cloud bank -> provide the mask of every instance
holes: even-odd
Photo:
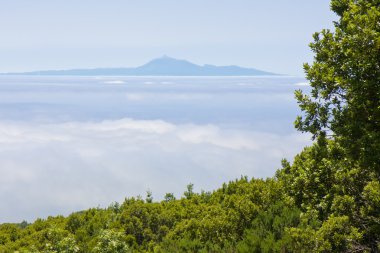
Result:
[[[51,215],[64,214],[95,206],[106,206],[114,201],[122,201],[126,197],[141,195],[144,197],[147,190],[151,190],[156,200],[160,199],[168,192],[172,192],[179,198],[189,182],[195,183],[195,189],[213,190],[224,182],[245,175],[257,177],[273,176],[276,169],[280,167],[280,160],[285,157],[290,158],[309,142],[307,136],[298,134],[279,135],[224,127],[215,125],[175,124],[160,120],[137,120],[125,118],[118,120],[111,120],[99,122],[73,122],[54,124],[23,122],[0,122],[0,200],[2,204],[0,210],[0,222],[17,222],[24,220],[32,221],[36,218]]]

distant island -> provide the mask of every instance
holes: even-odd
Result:
[[[233,65],[227,66],[203,65],[203,66],[192,63],[186,60],[181,60],[165,56],[160,58],[154,59],[143,65],[135,68],[105,68],[83,69],[55,70],[48,70],[28,72],[8,73],[2,73],[6,75],[60,75],[91,76],[256,76],[279,75],[274,73],[264,71],[252,68],[246,68]]]

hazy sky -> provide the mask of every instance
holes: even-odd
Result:
[[[0,29],[1,33],[0,48],[0,72],[52,69],[137,66],[164,54],[177,58],[186,59],[199,64],[229,65],[233,64],[276,72],[303,76],[302,63],[312,59],[312,54],[308,47],[313,32],[332,27],[332,22],[335,18],[329,7],[329,0],[275,0],[262,1],[254,0],[198,0],[184,1],[172,0],[140,1],[122,0],[95,1],[85,0],[58,0],[54,1],[40,0],[14,0],[2,2],[0,10]]]

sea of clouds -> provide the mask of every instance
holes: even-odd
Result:
[[[153,93],[146,86],[143,90],[133,89],[106,95],[115,98],[108,101],[88,97],[103,96],[101,92],[88,91],[61,93],[68,90],[62,87],[46,90],[45,86],[34,91],[34,85],[16,88],[7,86],[0,86],[0,97],[9,98],[0,109],[0,202],[0,222],[18,222],[24,220],[32,221],[38,217],[62,214],[66,215],[72,212],[92,207],[105,207],[114,201],[122,202],[125,197],[140,196],[144,198],[147,190],[153,191],[154,200],[161,200],[167,192],[173,193],[180,198],[188,183],[194,183],[196,191],[204,190],[210,191],[220,187],[222,183],[246,175],[250,177],[271,177],[280,166],[281,158],[291,158],[310,142],[309,137],[298,132],[278,130],[285,121],[280,116],[278,121],[266,113],[273,110],[273,115],[289,115],[285,112],[289,107],[289,92],[276,93],[229,90],[219,94],[213,90],[177,90],[166,87],[163,92],[156,89]],[[264,114],[250,122],[248,111],[236,110],[253,104],[256,109],[258,100]],[[165,118],[169,105],[186,116],[184,120],[175,120],[177,113]],[[239,108],[220,103],[234,97],[234,101],[240,101]],[[124,85],[131,80],[107,81],[103,85]],[[121,106],[129,109],[115,116],[111,113]],[[144,117],[127,117],[138,108]],[[95,117],[86,117],[82,115],[93,115],[88,104],[98,112]],[[164,84],[173,86],[173,79]],[[63,112],[67,116],[64,121],[60,116]],[[226,124],[221,123],[223,117],[227,117]],[[205,110],[204,115],[200,109],[200,104]],[[127,104],[118,104],[117,99]],[[236,79],[232,84],[242,82]],[[103,112],[98,108],[107,108]],[[42,102],[36,107],[37,101]]]
[[[270,133],[250,131],[226,130],[214,125],[175,125],[161,120],[147,121],[125,119],[94,123],[85,123],[77,122],[54,124],[0,123],[0,198],[2,202],[1,212],[2,222],[22,218],[26,219],[62,213],[66,214],[72,211],[99,205],[104,206],[113,201],[122,201],[124,197],[144,194],[146,190],[151,190],[156,198],[161,200],[166,192],[174,192],[179,198],[188,183],[195,183],[196,189],[214,190],[224,182],[242,175],[261,177],[273,176],[275,170],[280,167],[280,160],[285,157],[290,157],[298,151],[299,147],[308,144],[308,139],[298,133],[282,136]]]

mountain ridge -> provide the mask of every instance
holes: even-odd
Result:
[[[47,70],[24,72],[2,73],[4,75],[65,75],[102,76],[182,76],[261,76],[268,75],[273,76],[278,74],[253,68],[247,68],[234,65],[224,66],[219,66],[208,64],[198,65],[186,60],[177,59],[165,55],[159,58],[156,58],[140,66],[127,68],[122,67],[116,68],[93,68],[85,69],[87,68],[60,70]]]

